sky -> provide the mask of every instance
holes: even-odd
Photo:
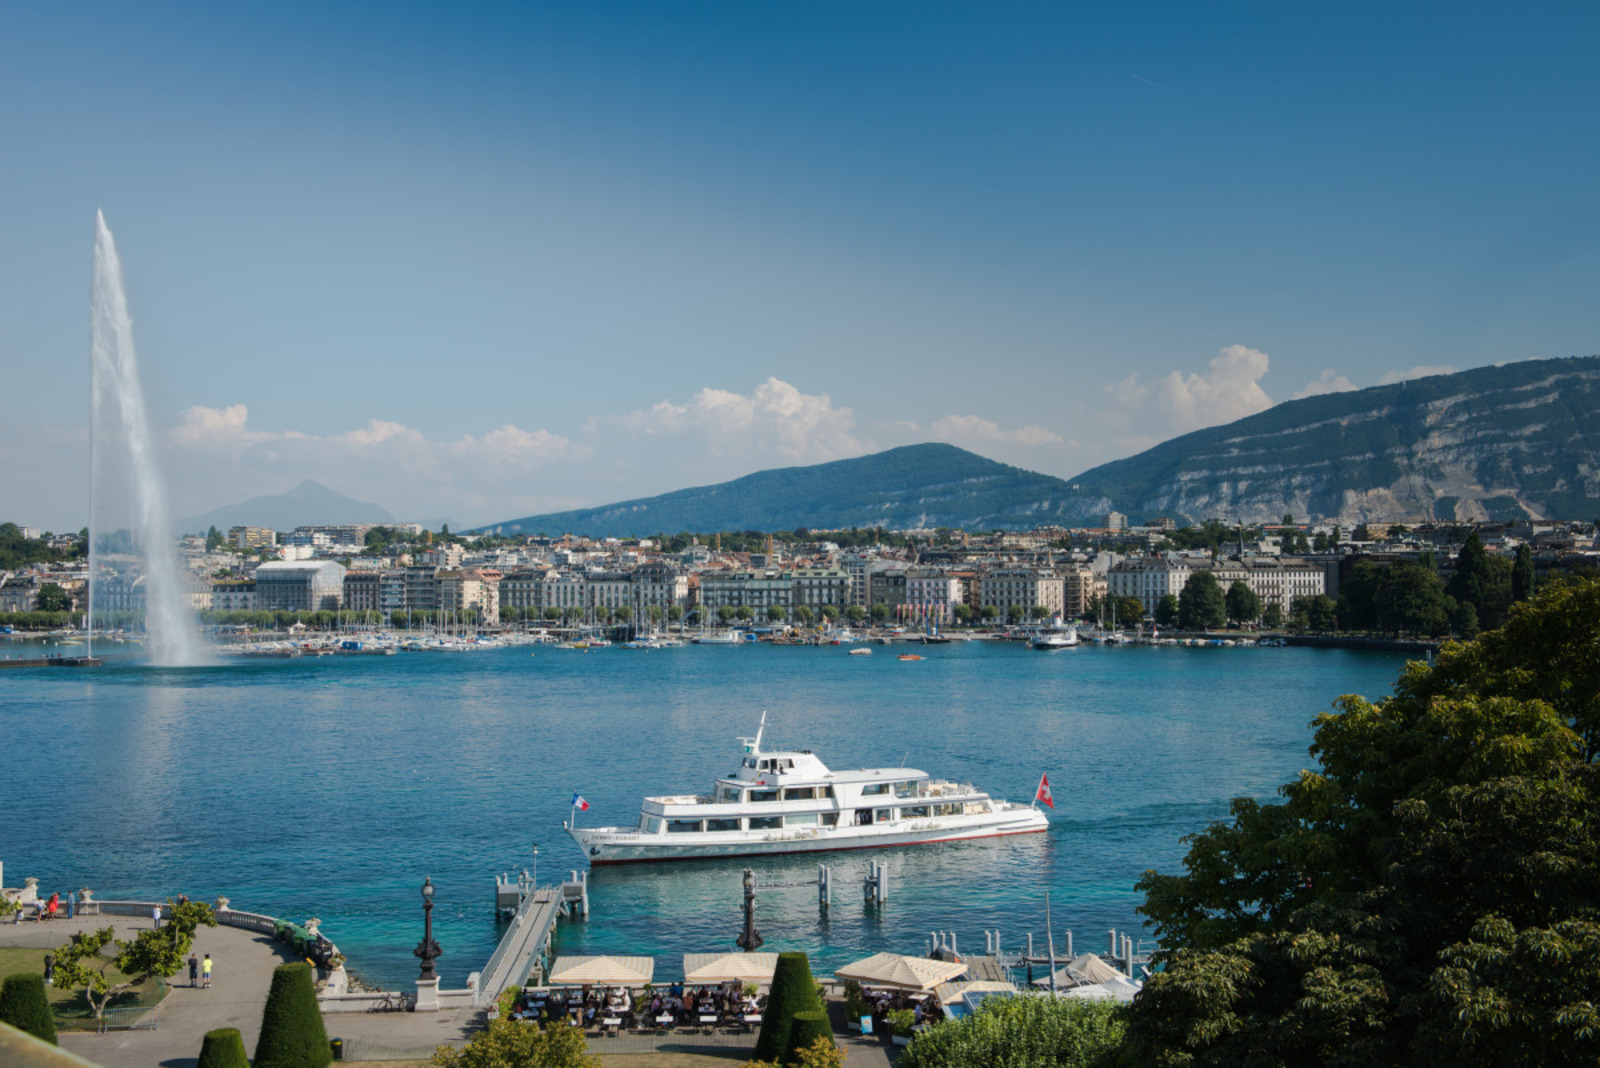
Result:
[[[476,525],[936,440],[1061,478],[1295,397],[1508,361],[1600,352],[1600,68],[1592,62],[1600,5],[1543,3],[769,3],[178,3],[17,5],[0,39],[0,518],[56,530],[80,528],[88,516],[90,271],[96,210],[117,236],[149,406],[178,516],[315,481],[404,517]]]

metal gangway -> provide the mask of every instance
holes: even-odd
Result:
[[[473,995],[473,1006],[481,1008],[491,1005],[505,989],[525,984],[534,967],[541,962],[552,943],[557,918],[574,914],[587,917],[588,912],[587,873],[573,872],[571,878],[557,886],[540,888],[523,872],[514,883],[502,877],[497,884],[497,902],[509,912],[509,898],[517,901],[508,930],[478,976]]]

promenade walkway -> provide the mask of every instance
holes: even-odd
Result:
[[[240,1030],[247,1053],[253,1053],[274,967],[294,958],[291,950],[265,935],[222,926],[197,930],[194,949],[196,955],[210,954],[215,963],[211,988],[190,989],[185,971],[174,977],[172,989],[160,1008],[156,1030],[60,1033],[60,1046],[102,1068],[193,1068],[206,1031],[229,1026]],[[369,1059],[390,1054],[396,1060],[423,1060],[438,1044],[463,1042],[482,1026],[482,1011],[462,1009],[433,1013],[384,1012],[324,1015],[328,1035],[360,1046]],[[130,940],[150,922],[126,917],[78,917],[44,922],[0,923],[0,945],[52,949],[66,944],[72,933],[113,925],[119,939]],[[845,1038],[841,1019],[835,1024],[848,1053],[847,1068],[878,1068],[890,1063],[889,1050],[873,1039]],[[727,1058],[734,1065],[748,1056],[748,1050],[707,1048],[699,1052]],[[620,1057],[624,1064],[647,1064],[658,1058],[670,1060],[671,1055],[640,1053]],[[607,1054],[606,1040],[591,1042],[591,1052]],[[618,1042],[612,1053],[623,1054],[626,1043]]]

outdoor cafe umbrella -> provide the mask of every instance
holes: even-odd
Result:
[[[684,981],[689,984],[718,984],[727,982],[754,983],[770,985],[778,957],[777,953],[736,953],[703,953],[685,954],[683,959]]]
[[[548,985],[571,986],[591,984],[625,986],[638,986],[649,982],[653,976],[655,963],[652,957],[603,955],[599,956],[567,956],[556,958],[548,977]]]
[[[1055,975],[1055,985],[1059,988],[1071,987],[1081,984],[1094,984],[1103,983],[1122,975],[1097,955],[1085,953],[1067,962]],[[1051,981],[1049,976],[1034,980],[1035,986],[1049,986]]]
[[[835,978],[843,980],[854,980],[863,984],[927,992],[966,973],[968,966],[961,962],[952,962],[888,953],[878,953],[835,970]]]

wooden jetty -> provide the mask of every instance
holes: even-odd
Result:
[[[51,656],[45,657],[14,659],[0,659],[0,668],[76,667],[90,667],[101,666],[104,662],[103,658],[90,656]]]
[[[587,873],[573,872],[571,878],[554,887],[538,888],[524,876],[514,881],[502,877],[497,881],[496,906],[508,912],[515,901],[515,910],[508,929],[486,965],[469,983],[473,986],[475,1007],[488,1007],[506,989],[527,984],[536,967],[542,980],[551,947],[557,919],[564,916],[588,917]]]

